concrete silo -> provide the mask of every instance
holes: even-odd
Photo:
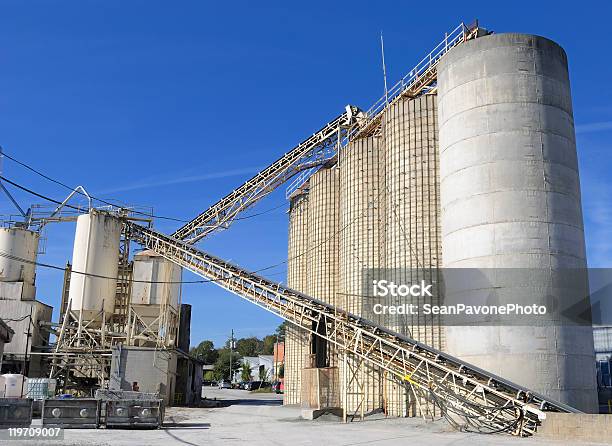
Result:
[[[289,214],[288,255],[287,285],[297,291],[306,292],[308,284],[307,265],[308,241],[308,208],[309,198],[307,193],[302,190],[291,196]],[[305,366],[310,350],[310,333],[305,330],[287,323],[285,341],[284,394],[283,402],[287,405],[301,403],[301,371]]]
[[[383,127],[385,182],[386,196],[384,259],[385,278],[399,284],[414,284],[422,280],[435,284],[441,262],[440,205],[437,107],[437,95],[424,95],[414,99],[402,99],[391,104],[385,111]],[[400,314],[387,316],[387,326],[392,330],[406,335],[440,350],[444,350],[444,334],[439,315],[425,315],[420,313],[415,315]],[[385,402],[386,414],[404,416],[408,410],[405,386],[394,381],[386,381]],[[432,297],[420,297],[412,299],[415,304],[437,304],[437,294]],[[397,305],[407,303],[407,298],[388,298],[387,305]]]
[[[385,323],[380,318],[376,318],[372,311],[372,302],[365,297],[364,278],[367,270],[379,268],[383,265],[381,257],[384,229],[384,173],[382,156],[378,137],[365,137],[353,141],[340,150],[338,165],[340,172],[340,229],[341,233],[339,248],[339,288],[337,304],[340,308],[379,323]],[[381,370],[364,363],[357,365],[352,358],[348,358],[346,374],[350,377],[343,382],[350,383],[344,392],[343,406],[349,414],[357,410],[367,413],[381,407],[382,401]],[[345,372],[341,369],[340,376],[344,376]]]
[[[102,310],[107,318],[111,316],[114,309],[116,292],[119,255],[119,247],[121,232],[121,221],[117,218],[104,211],[92,210],[87,214],[80,215],[77,220],[70,280],[69,296],[71,310],[76,314],[80,314],[81,321],[93,321],[98,325],[102,320]]]
[[[450,51],[439,64],[438,73],[443,264],[445,268],[527,268],[548,270],[549,274],[542,283],[490,283],[497,292],[511,294],[523,286],[539,300],[552,291],[561,303],[569,297],[560,284],[564,268],[586,268],[582,212],[572,108],[566,54],[556,43],[542,37],[518,34],[496,34],[469,41]],[[525,386],[585,411],[594,411],[596,402],[592,330],[590,326],[568,326],[548,322],[529,326],[447,327],[447,346],[450,353]],[[588,295],[585,282],[579,294]]]
[[[336,305],[338,287],[339,237],[339,173],[337,168],[322,168],[310,177],[309,182],[308,238],[307,269],[307,294],[325,302]],[[328,358],[327,365],[332,366],[337,365],[337,355],[332,345],[320,345],[319,354],[323,354]]]
[[[3,254],[0,258],[0,289],[2,294],[0,298],[14,300],[33,300],[35,296],[35,264],[37,257],[40,234],[23,228],[15,227],[9,228],[0,228],[0,253]]]

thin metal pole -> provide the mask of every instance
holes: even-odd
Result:
[[[384,82],[385,100],[387,104],[388,102],[388,96],[387,77],[385,60],[384,51],[384,42],[382,30],[380,35],[381,47],[382,62],[383,74]]]

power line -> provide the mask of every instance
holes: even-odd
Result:
[[[40,198],[57,204],[61,204],[61,202],[55,199],[36,192],[26,187],[12,181],[0,175],[0,179],[10,184],[19,189],[36,196]],[[252,271],[255,273],[271,269],[277,266],[281,265],[287,262],[281,262],[281,263],[273,265],[258,270]],[[215,282],[219,280],[226,280],[224,279],[206,279],[206,280],[195,282],[185,282],[188,283],[200,283]],[[40,266],[47,267],[52,267],[55,269],[59,269],[64,270],[65,268],[60,267],[53,265],[40,264]],[[66,206],[78,211],[82,211],[80,208],[66,204]],[[39,263],[30,261],[26,259],[20,259],[20,261],[28,262],[32,263],[37,264]],[[102,276],[98,276],[101,278],[112,279],[117,279],[113,278]],[[5,258],[11,254],[4,253]],[[87,273],[81,272],[78,274],[89,274]],[[0,256],[4,255],[0,252]],[[162,281],[157,283],[163,283]]]
[[[118,277],[113,277],[79,271],[71,269],[70,272],[75,274],[97,278],[113,280],[121,280],[133,283],[164,284],[193,284],[214,282],[224,280],[226,279],[205,279],[190,281],[152,281],[131,279],[125,279]],[[0,257],[2,257],[19,262],[56,270],[64,272],[67,268],[56,265],[44,263],[20,257],[4,252],[0,251]]]
[[[0,154],[28,170],[45,179],[63,187],[71,191],[75,191],[75,189],[63,182],[57,179],[51,177],[29,165],[7,154],[2,150]],[[153,218],[161,219],[183,223],[188,223],[192,220],[187,220],[174,217],[145,213],[147,212],[132,210],[133,213]],[[267,214],[287,205],[284,201],[279,205],[258,213],[241,217],[234,218],[233,220],[244,220]],[[92,199],[111,206],[118,206],[117,202],[115,203],[90,195],[89,197]],[[88,197],[82,191],[76,190],[76,192],[83,196]],[[15,184],[7,180],[11,184]]]
[[[303,252],[285,260],[279,262],[252,272],[257,273],[276,268],[288,263],[290,261],[306,255],[318,247],[323,245],[346,230],[360,218],[364,217],[371,207],[378,202],[385,188],[380,188],[377,195],[369,202],[367,207],[362,212],[332,234],[326,239],[316,245],[311,247]],[[60,204],[60,202],[56,200],[33,191],[12,181],[11,181],[0,175],[0,179],[7,181],[10,184],[20,189],[46,200]],[[207,279],[200,283],[213,282],[226,279]],[[67,206],[80,211],[82,209],[67,205]],[[349,146],[349,151],[353,149],[353,148]]]

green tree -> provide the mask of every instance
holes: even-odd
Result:
[[[287,322],[285,321],[279,325],[276,329],[276,334],[278,337],[278,341],[281,342],[285,340]]]
[[[208,340],[204,340],[195,347],[190,350],[190,354],[198,359],[202,361],[206,364],[214,364],[217,360],[219,355],[218,351],[214,347],[213,341]]]
[[[260,354],[263,348],[263,342],[256,337],[251,337],[247,338],[243,338],[239,339],[236,343],[236,349],[238,353],[242,356],[256,356]]]
[[[274,352],[274,345],[276,342],[276,335],[269,335],[264,337],[263,342],[262,354],[267,355],[272,355]]]
[[[231,358],[232,370],[230,373],[230,350],[225,348],[219,350],[219,355],[217,360],[214,365],[214,370],[216,379],[225,379],[229,380],[234,373],[239,370],[240,366],[241,356],[236,352],[231,352]]]
[[[241,380],[244,381],[251,381],[252,368],[251,367],[249,363],[245,361],[243,361],[241,368]]]

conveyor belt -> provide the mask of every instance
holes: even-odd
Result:
[[[529,435],[535,432],[546,411],[565,412],[578,412],[573,408],[552,400],[430,347],[280,284],[266,279],[204,252],[187,243],[131,222],[127,222],[130,237],[140,244],[155,251],[169,260],[209,280],[239,296],[327,340],[343,350],[385,370],[397,379],[407,383],[418,401],[424,398],[440,406],[447,419],[458,427],[489,432],[503,431],[516,435]]]

